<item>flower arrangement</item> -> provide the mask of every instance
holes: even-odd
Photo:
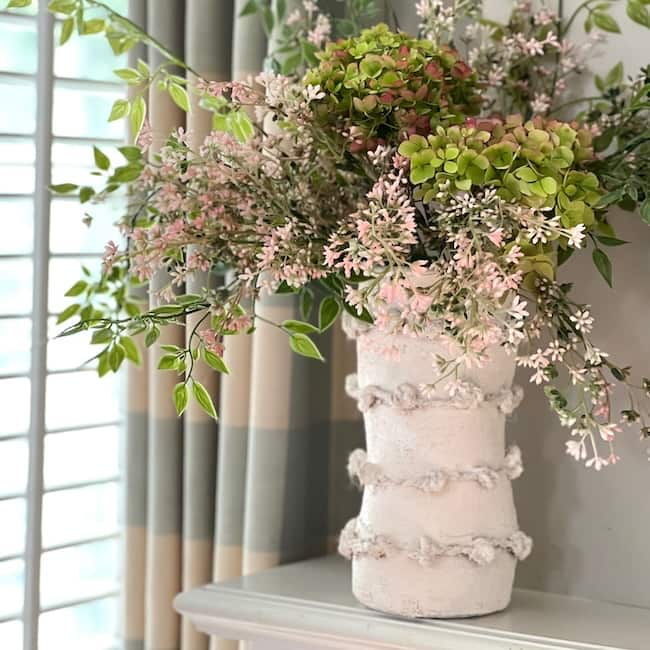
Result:
[[[604,248],[619,245],[607,210],[612,204],[635,210],[650,223],[650,87],[647,68],[627,83],[620,66],[596,81],[600,95],[579,100],[584,106],[567,121],[557,119],[569,77],[584,70],[583,55],[607,33],[621,31],[605,3],[586,0],[568,19],[530,1],[517,1],[506,25],[485,20],[477,0],[419,0],[420,39],[379,24],[361,31],[359,25],[375,8],[372,0],[351,0],[345,17],[335,22],[309,0],[286,17],[283,6],[274,11],[264,0],[252,0],[242,13],[259,13],[268,32],[277,35],[267,71],[249,84],[200,81],[195,86],[163,65],[152,73],[145,64],[118,73],[141,93],[113,106],[112,119],[129,115],[137,146],[123,147],[124,164],[116,168],[96,149],[96,166],[107,182],[101,191],[69,184],[53,187],[54,192],[77,193],[82,202],[99,202],[122,185],[131,192],[121,229],[125,242],[108,244],[101,278],[84,277],[67,292],[76,300],[58,319],[79,318],[64,334],[91,329],[100,374],[118,370],[125,358],[137,362],[140,356],[132,337],[141,333],[147,346],[155,343],[162,327],[193,313],[196,317],[185,347],[165,346],[159,367],[180,376],[173,395],[179,415],[185,409],[191,392],[208,414],[217,416],[209,395],[192,374],[197,362],[228,373],[223,354],[228,335],[253,331],[259,318],[255,302],[262,292],[299,294],[303,319],[276,323],[296,353],[322,360],[315,337],[334,323],[342,312],[386,330],[415,334],[435,331],[449,340],[449,356],[433,360],[445,377],[453,377],[462,364],[483,365],[493,344],[506,346],[544,390],[562,425],[571,431],[566,451],[597,470],[618,460],[613,444],[622,424],[637,423],[645,436],[650,429],[642,401],[650,392],[650,380],[632,383],[630,369],[618,365],[591,340],[593,320],[588,306],[574,301],[559,268],[574,252],[589,248],[597,270],[611,287],[613,269]],[[199,94],[201,107],[212,112],[214,131],[196,148],[179,128],[156,153],[147,154],[150,136],[143,93],[153,83],[168,91],[178,106],[188,109],[188,92]],[[119,52],[142,40],[161,50],[171,64],[186,66],[126,19],[95,0],[52,2],[52,9],[83,25],[83,10],[100,8],[107,13],[106,35]],[[131,287],[162,275],[168,279],[149,291],[160,304],[148,309],[132,297]],[[578,48],[566,36],[582,11],[591,39]],[[182,294],[185,279],[198,272],[211,272],[211,279],[199,294]],[[642,0],[628,0],[629,18],[650,28],[650,15]],[[630,408],[614,414],[609,397],[616,386],[628,391]],[[315,317],[311,316],[315,284],[323,294]],[[341,38],[329,41],[333,28]]]

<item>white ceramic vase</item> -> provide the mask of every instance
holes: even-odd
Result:
[[[435,335],[415,337],[388,334],[346,318],[346,332],[357,339],[358,374],[348,378],[348,393],[357,400],[364,417],[367,449],[352,452],[348,467],[351,477],[364,487],[361,513],[347,524],[340,536],[339,552],[352,560],[352,587],[357,600],[371,608],[400,616],[448,618],[481,615],[504,609],[510,602],[516,562],[530,554],[531,540],[518,529],[511,483],[522,471],[518,448],[505,449],[505,418],[520,402],[522,390],[512,386],[516,360],[497,347],[490,351],[490,361],[481,368],[462,368],[459,377],[436,380],[435,354],[449,355],[449,348]]]

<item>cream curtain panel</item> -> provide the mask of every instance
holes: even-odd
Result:
[[[236,647],[233,641],[211,640],[193,630],[174,613],[171,602],[179,591],[216,580],[224,580],[330,550],[342,525],[356,512],[358,496],[344,473],[348,452],[362,444],[363,430],[354,404],[343,394],[344,378],[355,366],[354,351],[338,327],[319,342],[328,363],[322,364],[291,354],[285,335],[261,322],[253,335],[228,339],[226,360],[233,374],[224,378],[206,370],[199,378],[211,391],[221,414],[218,425],[193,406],[178,420],[170,397],[176,376],[155,370],[163,343],[182,344],[186,333],[181,327],[163,333],[157,347],[148,350],[142,369],[131,369],[128,378],[128,414],[125,438],[125,590],[122,615],[125,650],[222,650]],[[256,17],[237,18],[244,2],[229,0],[130,0],[130,17],[209,80],[241,79],[260,71],[268,45]],[[184,126],[196,143],[209,131],[209,115],[194,109],[187,117],[162,94],[153,90],[148,103],[155,144],[173,127]],[[269,297],[259,308],[263,316],[276,322],[299,316],[294,298]],[[161,60],[156,52],[139,49],[131,57],[148,58],[153,67]],[[193,293],[206,278],[185,289]]]

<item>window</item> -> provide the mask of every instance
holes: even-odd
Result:
[[[83,209],[73,198],[50,198],[46,185],[66,181],[93,184],[91,139],[112,157],[123,138],[123,125],[105,121],[113,101],[125,92],[113,79],[110,71],[127,63],[115,58],[102,36],[74,38],[63,47],[54,49],[60,27],[41,4],[39,10],[0,11],[0,340],[0,648],[4,650],[70,650],[81,649],[106,650],[115,647],[117,600],[120,578],[118,515],[119,386],[116,378],[97,379],[91,366],[82,365],[90,355],[83,337],[50,339],[57,331],[54,315],[67,303],[63,294],[79,274],[82,264],[96,271],[106,239],[110,240],[116,205],[93,208],[96,223],[89,229],[82,223]],[[126,12],[126,0],[109,2],[119,12]]]

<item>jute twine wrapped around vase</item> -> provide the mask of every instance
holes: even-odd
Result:
[[[516,360],[499,347],[490,350],[489,361],[481,368],[460,368],[459,375],[436,382],[435,355],[449,356],[449,347],[433,332],[419,336],[391,335],[348,318],[343,322],[349,336],[357,339],[358,373],[348,378],[348,391],[364,414],[367,449],[352,452],[348,466],[350,476],[364,488],[361,513],[341,531],[339,553],[352,560],[353,591],[359,602],[377,610],[409,617],[461,617],[486,614],[504,609],[510,602],[516,563],[531,552],[531,540],[519,530],[510,482],[523,472],[518,447],[505,448],[505,419],[521,401],[522,389],[512,386]]]

